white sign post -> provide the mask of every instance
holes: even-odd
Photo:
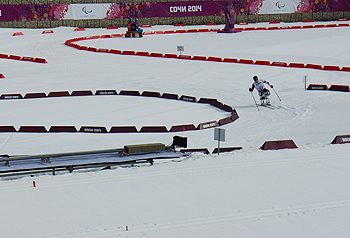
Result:
[[[217,140],[218,142],[218,156],[220,152],[220,141],[226,142],[225,141],[225,129],[215,128],[214,129],[214,140]]]
[[[177,51],[179,51],[180,52],[180,56],[182,51],[184,51],[184,46],[177,46]]]

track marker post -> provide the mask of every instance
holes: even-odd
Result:
[[[214,140],[217,140],[218,142],[218,156],[220,153],[220,141],[226,142],[225,141],[225,129],[215,128],[214,129]]]

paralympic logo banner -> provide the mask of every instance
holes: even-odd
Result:
[[[63,19],[102,19],[106,18],[106,14],[109,9],[111,4],[72,4],[68,6],[68,9]]]
[[[265,0],[262,5],[259,11],[260,14],[270,14],[289,13],[295,13],[297,10],[298,5],[302,2],[299,0]]]

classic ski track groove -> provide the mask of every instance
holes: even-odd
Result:
[[[84,234],[76,234],[84,231],[76,231],[75,234],[67,235],[69,234],[61,234],[65,237],[103,237],[118,236],[122,233],[129,236],[136,236],[144,234],[148,232],[156,232],[168,230],[188,228],[196,226],[210,225],[210,224],[230,222],[237,222],[245,220],[253,220],[272,217],[285,216],[301,213],[330,210],[350,207],[350,199],[346,199],[342,200],[338,200],[321,202],[301,205],[289,205],[288,207],[276,208],[271,208],[262,210],[242,211],[236,212],[232,214],[220,214],[211,216],[188,218],[167,222],[152,222],[145,224],[137,224],[129,226],[129,231],[125,231],[125,228],[108,228],[113,230],[107,231],[103,230],[88,232]]]

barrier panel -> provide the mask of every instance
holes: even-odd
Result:
[[[231,106],[224,104],[223,105],[221,108],[223,110],[227,112],[233,112],[233,108]]]
[[[307,89],[308,90],[328,90],[328,86],[326,85],[312,84],[310,84]]]
[[[304,27],[301,26],[291,26],[290,29],[300,29]]]
[[[227,152],[231,152],[235,150],[240,150],[243,148],[241,147],[227,147],[221,148],[220,146],[220,153]],[[212,154],[218,153],[218,148],[215,148],[212,153],[214,153]]]
[[[179,98],[179,96],[177,94],[163,93],[161,97],[162,98],[171,99],[178,100]]]
[[[112,38],[112,36],[110,35],[101,35],[101,38]]]
[[[222,62],[222,58],[216,57],[209,57],[208,56],[207,61],[219,62]]]
[[[171,31],[164,31],[164,34],[172,34],[176,32],[175,30]]]
[[[232,122],[233,121],[234,121],[238,119],[239,117],[235,109],[234,109],[231,115]]]
[[[187,33],[187,31],[185,30],[176,30],[176,33]]]
[[[321,69],[324,68],[320,65],[310,64],[306,64],[305,68],[316,69]]]
[[[103,37],[99,35],[94,35],[96,36],[93,36],[90,38],[95,39],[99,39]]]
[[[193,55],[192,60],[201,60],[206,61],[207,59],[207,57],[203,56],[194,56]]]
[[[274,62],[270,65],[275,66],[284,67],[288,67],[288,64],[285,62]]]
[[[280,140],[278,141],[266,141],[260,148],[260,149],[265,150],[274,150],[285,149],[289,149],[298,148],[294,142],[293,140]]]
[[[187,125],[176,125],[171,127],[170,132],[177,132],[184,131],[197,130],[197,129],[193,124],[189,124]]]
[[[350,67],[342,67],[341,71],[345,71],[350,72]]]
[[[199,103],[203,103],[210,104],[218,102],[217,99],[209,98],[199,98],[201,99],[197,102]]]
[[[75,29],[73,30],[75,31],[85,31],[85,28],[77,28]]]
[[[209,121],[211,122],[200,123],[197,127],[198,130],[206,129],[216,127],[217,127],[220,125],[216,122],[218,121]]]
[[[271,26],[267,27],[267,30],[277,30],[281,27],[273,26],[275,27],[269,27]]]
[[[117,37],[124,37],[125,34],[111,34],[111,36],[112,38]]]
[[[79,131],[79,132],[90,133],[107,133],[107,131],[105,127],[98,127],[90,126],[92,127],[86,126],[82,126]]]
[[[164,132],[168,132],[167,128],[164,126],[143,126],[140,130],[139,132],[146,133],[155,133]]]
[[[141,96],[139,92],[140,91],[135,91],[121,90],[119,93],[119,95],[123,95],[136,96]]]
[[[79,46],[79,48],[77,49],[82,50],[88,50],[88,46]]]
[[[323,70],[338,71],[340,71],[340,67],[338,66],[329,66],[325,65],[323,68]]]
[[[77,130],[75,126],[51,126],[49,130],[49,132],[54,132],[52,133],[61,132],[68,132],[70,133],[77,132]]]
[[[181,100],[191,102],[197,102],[197,99],[195,97],[191,96],[182,95],[179,100]]]
[[[349,91],[349,86],[345,85],[331,85],[329,88],[329,90],[334,91],[350,92]]]
[[[93,95],[93,94],[91,90],[84,90],[80,91],[73,91],[71,95],[72,96],[89,96]]]
[[[122,54],[125,55],[135,55],[135,52],[133,51],[123,51]]]
[[[144,91],[143,92],[141,95],[141,96],[152,97],[160,97],[161,96],[159,92]]]
[[[110,50],[109,49],[99,48],[97,52],[106,53],[110,53]]]
[[[153,57],[163,57],[163,54],[161,53],[150,53],[150,55],[148,56]]]
[[[198,32],[210,32],[210,30],[208,29],[198,29]]]
[[[22,132],[37,133],[46,133],[47,131],[45,127],[43,126],[21,126],[18,131],[18,132]]]
[[[67,91],[59,91],[55,92],[50,92],[48,95],[48,97],[63,97],[70,96],[70,93]]]
[[[289,63],[289,67],[299,68],[303,68],[306,66],[302,63]]]
[[[24,97],[20,94],[2,94],[0,98],[1,99],[21,99]]]
[[[178,58],[178,55],[174,54],[164,54],[164,57],[167,58]]]
[[[231,117],[225,117],[227,118],[220,119],[218,122],[219,126],[220,126],[231,123],[233,122]]]
[[[47,34],[54,33],[54,31],[52,30],[45,30],[41,33],[43,34]]]
[[[35,57],[34,62],[41,63],[49,63],[45,60],[47,59],[40,58],[36,58]]]
[[[17,132],[15,128],[13,127],[15,126],[0,126],[0,132]]]
[[[187,153],[200,152],[206,154],[210,154],[209,150],[206,148],[199,148],[195,149],[181,149],[180,152],[183,153]]]
[[[6,59],[10,57],[6,54],[0,54],[0,58],[5,58]]]
[[[25,35],[21,32],[17,32],[13,33],[13,36],[18,36]]]
[[[262,60],[258,60],[254,62],[256,63],[254,64],[263,65],[271,65],[271,62]]]
[[[10,54],[9,59],[17,60],[21,60],[21,56],[11,55]]]
[[[248,64],[254,64],[254,61],[253,60],[245,59],[241,59],[237,62],[239,63]]]
[[[149,56],[149,53],[147,52],[136,52],[135,56],[136,55],[143,56]]]
[[[238,63],[238,59],[230,58],[225,58],[224,57],[223,62],[235,63]]]
[[[27,93],[24,98],[28,99],[33,98],[40,98],[47,97],[45,93]]]
[[[97,90],[95,94],[96,95],[117,95],[117,94],[116,90]]]
[[[192,58],[192,56],[188,55],[180,55],[179,54],[178,59],[184,59],[191,60]]]
[[[332,144],[337,144],[350,143],[350,135],[337,135],[331,143]]]
[[[108,27],[106,28],[108,29],[118,29],[118,26],[110,26]]]
[[[96,52],[98,51],[98,49],[94,47],[89,47],[88,46],[87,51]]]
[[[138,131],[135,126],[114,126],[113,128],[112,126],[109,132],[110,133],[133,133],[138,132]]]
[[[1,72],[0,77],[1,78],[5,78],[5,77]]]
[[[190,33],[194,33],[198,32],[198,29],[188,29],[187,32]]]
[[[122,51],[121,50],[112,49],[108,52],[110,53],[117,54],[122,54]]]
[[[22,56],[21,61],[25,61],[34,62],[34,58],[32,57],[23,57]]]

